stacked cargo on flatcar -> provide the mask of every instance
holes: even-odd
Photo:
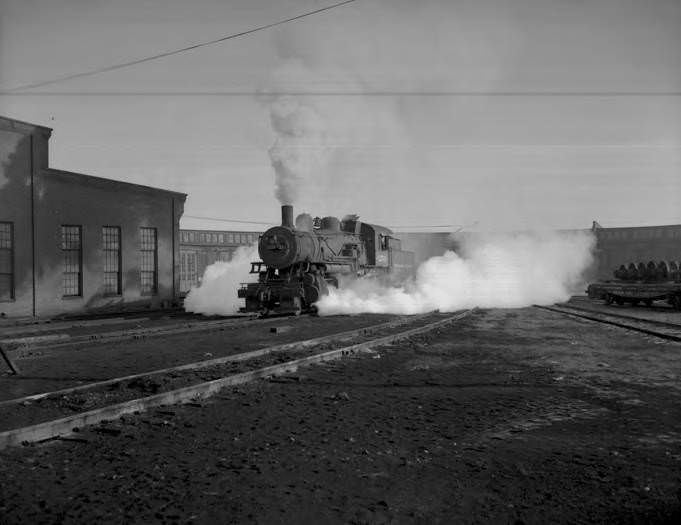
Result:
[[[681,310],[681,264],[676,261],[649,261],[648,263],[640,262],[620,265],[613,273],[615,279],[589,284],[587,291],[588,296],[593,299],[602,299],[608,304],[614,304],[622,305],[626,303],[634,305],[642,303],[648,306],[652,305],[654,301],[664,300],[675,308]]]

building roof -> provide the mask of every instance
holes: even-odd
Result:
[[[50,136],[53,130],[51,128],[11,118],[0,115],[0,129],[8,131],[12,131],[24,134],[32,134],[38,131],[45,135]]]
[[[155,193],[161,192],[180,198],[185,201],[187,194],[170,190],[121,181],[117,180],[99,177],[51,168],[47,168],[43,170],[46,175],[60,177],[66,179],[71,179],[74,183],[96,187],[109,188],[113,186],[123,187],[137,191]]]
[[[681,224],[668,224],[664,225],[657,225],[637,226],[615,227],[601,227],[596,229],[597,232],[602,230],[609,231],[632,231],[664,229],[676,229],[681,227]]]

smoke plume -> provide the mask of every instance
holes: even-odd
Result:
[[[415,314],[435,310],[447,312],[474,307],[522,307],[534,304],[551,304],[568,299],[582,282],[582,274],[592,262],[593,235],[583,232],[542,233],[495,235],[465,241],[460,255],[452,251],[425,261],[418,269],[415,278],[401,286],[383,286],[372,280],[357,280],[341,283],[340,289],[331,289],[330,294],[317,303],[320,315],[367,312],[374,313]]]
[[[244,300],[237,297],[237,291],[242,283],[254,281],[256,276],[250,273],[250,262],[259,260],[257,244],[240,247],[235,251],[232,259],[227,262],[218,262],[206,267],[200,286],[191,289],[184,302],[184,306],[186,311],[208,315],[228,315],[237,313],[240,307],[244,305]]]
[[[270,117],[273,128],[277,135],[275,142],[268,152],[275,172],[275,195],[281,204],[295,204],[299,199],[301,188],[315,184],[314,176],[326,171],[328,152],[326,124],[323,117],[313,106],[302,97],[294,98],[289,96],[275,99],[270,106]]]

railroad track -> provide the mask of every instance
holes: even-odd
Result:
[[[630,321],[642,321],[654,326],[681,330],[681,315],[677,314],[679,321],[677,322],[662,321],[657,319],[650,319],[624,313],[618,308],[607,307],[607,311],[603,309],[599,309],[597,305],[589,307],[566,303],[555,306],[587,314],[601,314],[620,319]],[[660,307],[654,311],[669,313],[671,309]],[[646,307],[644,311],[649,311],[651,307]]]
[[[256,322],[260,324],[277,321],[277,318],[259,319],[255,316],[223,319],[207,321],[200,320],[186,321],[158,326],[126,328],[114,331],[77,334],[56,333],[40,335],[25,335],[18,337],[0,337],[0,346],[6,350],[24,352],[14,356],[15,360],[28,357],[25,351],[39,349],[54,349],[66,346],[70,347],[98,343],[105,343],[154,337],[223,329],[228,327],[233,328],[244,326]]]
[[[467,316],[473,310],[466,310],[445,316],[434,314],[404,318],[374,326],[229,356],[83,385],[77,387],[13,399],[0,403],[0,425],[11,426],[41,421],[40,423],[4,429],[0,434],[0,449],[10,446],[52,439],[68,435],[81,427],[119,418],[125,415],[164,405],[188,402],[213,395],[224,388],[295,371],[300,367],[332,360],[363,352],[371,352],[373,348],[388,345],[438,328]],[[162,392],[143,397],[135,397],[144,386],[157,386]]]
[[[681,342],[681,325],[655,320],[644,319],[632,316],[614,313],[607,313],[585,308],[564,305],[558,306],[544,306],[534,305],[535,308],[546,310],[574,317],[610,325],[642,333],[667,340]]]

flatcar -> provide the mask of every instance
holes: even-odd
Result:
[[[608,280],[589,284],[587,290],[588,298],[604,300],[606,304],[615,304],[619,305],[628,304],[636,305],[642,303],[648,306],[652,305],[654,301],[664,300],[675,308],[681,311],[681,265],[675,261],[650,261],[646,264],[642,262],[635,264],[622,265],[614,271],[615,280]]]
[[[350,215],[341,220],[335,217],[326,217],[314,221],[309,214],[300,214],[293,224],[293,206],[285,205],[281,207],[282,223],[267,230],[259,239],[258,251],[261,261],[251,262],[251,273],[258,276],[257,282],[243,283],[238,291],[238,297],[246,300],[241,312],[256,312],[264,314],[296,314],[314,310],[316,302],[329,291],[329,286],[337,287],[343,277],[374,278],[388,281],[404,279],[414,271],[414,253],[401,249],[401,243],[388,228],[359,221],[357,216]]]

